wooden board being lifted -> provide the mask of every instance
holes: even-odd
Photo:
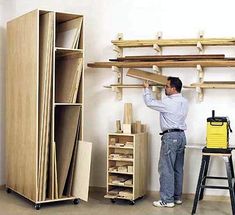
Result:
[[[161,85],[165,85],[167,81],[167,76],[165,76],[161,75],[148,72],[140,70],[134,69],[129,69],[126,75],[132,77],[144,80],[153,81],[151,82],[157,83]]]
[[[173,60],[180,61],[185,60],[210,59],[224,59],[225,57],[225,55],[223,54],[211,54],[209,55],[155,55],[137,56],[131,56],[119,57],[116,59],[109,59],[109,61],[156,61]]]

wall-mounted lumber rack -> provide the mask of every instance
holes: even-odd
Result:
[[[153,47],[155,43],[156,44],[159,46],[165,47],[174,46],[197,46],[198,42],[202,44],[202,45],[213,46],[220,46],[235,45],[235,38],[196,38],[194,39],[168,39],[140,40],[113,40],[111,41],[113,45],[117,46],[120,48],[124,48],[143,47]]]
[[[217,88],[224,89],[235,89],[233,82],[204,82],[204,67],[235,67],[235,57],[226,58],[225,55],[220,53],[216,54],[203,54],[205,50],[205,46],[235,46],[235,37],[227,38],[204,38],[202,33],[200,33],[199,38],[187,39],[162,39],[161,33],[155,39],[139,40],[124,40],[122,34],[115,40],[111,41],[115,50],[118,54],[116,59],[111,59],[107,62],[100,62],[88,63],[88,67],[95,68],[113,68],[113,67],[121,69],[126,68],[132,69],[133,68],[152,68],[153,72],[152,73],[157,75],[161,75],[161,68],[195,68],[197,72],[198,82],[190,85],[183,88],[195,88],[200,102],[203,98],[203,89],[213,89]],[[162,47],[179,47],[189,46],[193,46],[198,49],[199,53],[198,55],[162,55]],[[159,53],[155,55],[139,56],[123,56],[123,48],[141,48],[143,47],[151,47]],[[133,85],[129,86],[120,82],[116,87],[114,83],[105,87],[109,88],[118,93],[118,89],[127,88],[141,88],[142,86]],[[159,86],[154,86],[157,92],[157,97],[160,98],[161,90]],[[149,80],[146,78],[152,72],[144,74],[144,80]]]

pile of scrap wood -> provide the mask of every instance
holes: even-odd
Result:
[[[125,103],[124,106],[124,114],[123,121],[122,125],[120,120],[116,120],[116,133],[121,133],[134,134],[139,133],[146,132],[147,129],[145,124],[141,124],[141,121],[139,121],[133,122],[133,118],[132,103]],[[116,144],[115,139],[113,144]],[[126,144],[126,143],[122,145],[125,146]]]

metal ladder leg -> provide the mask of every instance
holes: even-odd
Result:
[[[211,156],[207,155],[205,157],[205,162],[206,162],[205,166],[205,170],[203,175],[202,184],[203,185],[207,184],[206,183],[206,178],[208,171],[209,165],[210,157]],[[206,188],[201,188],[201,190],[199,200],[202,200],[204,196],[204,189]]]
[[[231,166],[231,161],[230,159],[232,158],[225,156],[223,156],[224,162],[225,160],[226,169],[227,173],[228,181],[230,196],[232,210],[232,214],[235,215],[235,200],[234,187],[233,178],[234,172],[232,168],[234,166]]]
[[[195,215],[197,206],[199,199],[199,195],[201,190],[201,186],[204,173],[206,165],[206,161],[207,159],[205,155],[203,155],[202,158],[200,172],[199,174],[197,186],[195,195],[194,200],[192,212],[193,215],[194,213]]]

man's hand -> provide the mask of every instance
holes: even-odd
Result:
[[[143,82],[145,83],[143,84],[145,88],[149,88],[149,82],[147,80]]]

